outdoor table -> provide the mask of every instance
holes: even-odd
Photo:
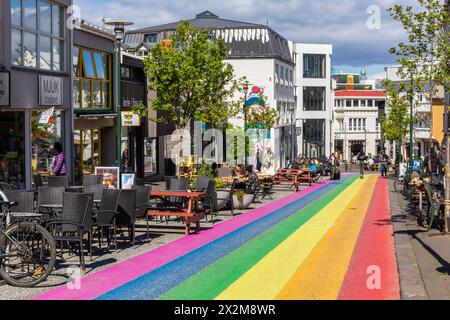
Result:
[[[27,219],[36,220],[41,220],[43,216],[42,214],[36,213],[28,213],[16,212],[12,212],[7,215],[6,225],[10,225],[11,223],[11,218],[13,218],[17,220],[29,220]],[[0,213],[1,216],[5,216],[7,214],[5,213]]]
[[[83,186],[70,186],[66,188],[67,191],[72,192],[84,192],[82,191],[86,188]]]
[[[273,200],[272,195],[271,197],[271,192],[273,185],[273,181],[274,177],[271,175],[258,174],[257,176],[260,182],[261,187],[262,191],[261,199],[266,199],[264,198],[269,197],[269,199]]]
[[[184,219],[185,225],[186,225],[185,234],[189,235],[191,230],[190,225],[195,222],[196,224],[196,231],[198,232],[200,229],[200,221],[205,218],[206,211],[202,210],[200,211],[198,207],[198,202],[201,198],[205,196],[204,192],[173,191],[167,191],[164,190],[160,191],[150,191],[150,198],[156,198],[161,200],[165,203],[170,205],[174,207],[174,209],[161,208],[160,210],[157,208],[152,208],[148,213],[149,216],[176,216]],[[185,208],[169,201],[170,197],[176,197],[183,198],[187,199],[187,208]]]

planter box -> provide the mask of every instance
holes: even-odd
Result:
[[[230,199],[230,195],[231,195],[230,191],[224,190],[217,190],[216,192],[215,211],[219,211],[223,209],[229,201]]]
[[[239,197],[235,195],[233,195],[233,201],[234,209],[246,209],[253,203],[255,196],[254,194],[246,194],[242,196],[244,197]]]

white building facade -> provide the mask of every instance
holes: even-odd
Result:
[[[324,155],[329,156],[334,149],[333,130],[333,91],[331,77],[331,58],[333,51],[332,45],[322,44],[305,44],[297,43],[293,45],[294,59],[296,65],[295,74],[296,109],[297,145],[297,153],[308,158],[320,158]]]
[[[378,154],[381,149],[381,125],[379,116],[378,105],[380,101],[385,101],[385,95],[384,91],[378,90],[341,90],[335,92],[334,119],[335,143],[335,149],[341,160],[350,161],[362,150],[369,156],[374,156]],[[387,150],[390,155],[390,150]]]

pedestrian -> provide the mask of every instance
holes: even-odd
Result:
[[[389,159],[388,155],[386,154],[384,150],[381,150],[381,152],[379,158],[381,172],[381,176],[387,178],[388,167]]]
[[[54,148],[55,154],[53,160],[53,166],[52,175],[57,176],[66,176],[67,172],[66,161],[66,159],[63,152],[62,144],[58,142],[54,142]]]
[[[442,180],[444,178],[447,162],[447,149],[445,145],[442,145],[440,152],[439,150],[438,159],[438,163],[439,167],[438,170]]]
[[[365,166],[365,162],[367,159],[367,155],[366,157],[365,153],[363,149],[361,149],[357,156],[357,161],[359,162],[360,174],[360,178],[363,179],[364,177]]]

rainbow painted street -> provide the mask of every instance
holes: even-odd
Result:
[[[215,300],[305,300],[400,299],[400,291],[388,197],[388,181],[375,175],[369,176],[362,180],[353,175],[344,175],[342,181],[326,181],[280,199],[190,236],[185,237],[144,254],[82,278],[80,290],[72,290],[66,286],[58,287],[33,298],[39,300],[51,299],[108,300]]]

